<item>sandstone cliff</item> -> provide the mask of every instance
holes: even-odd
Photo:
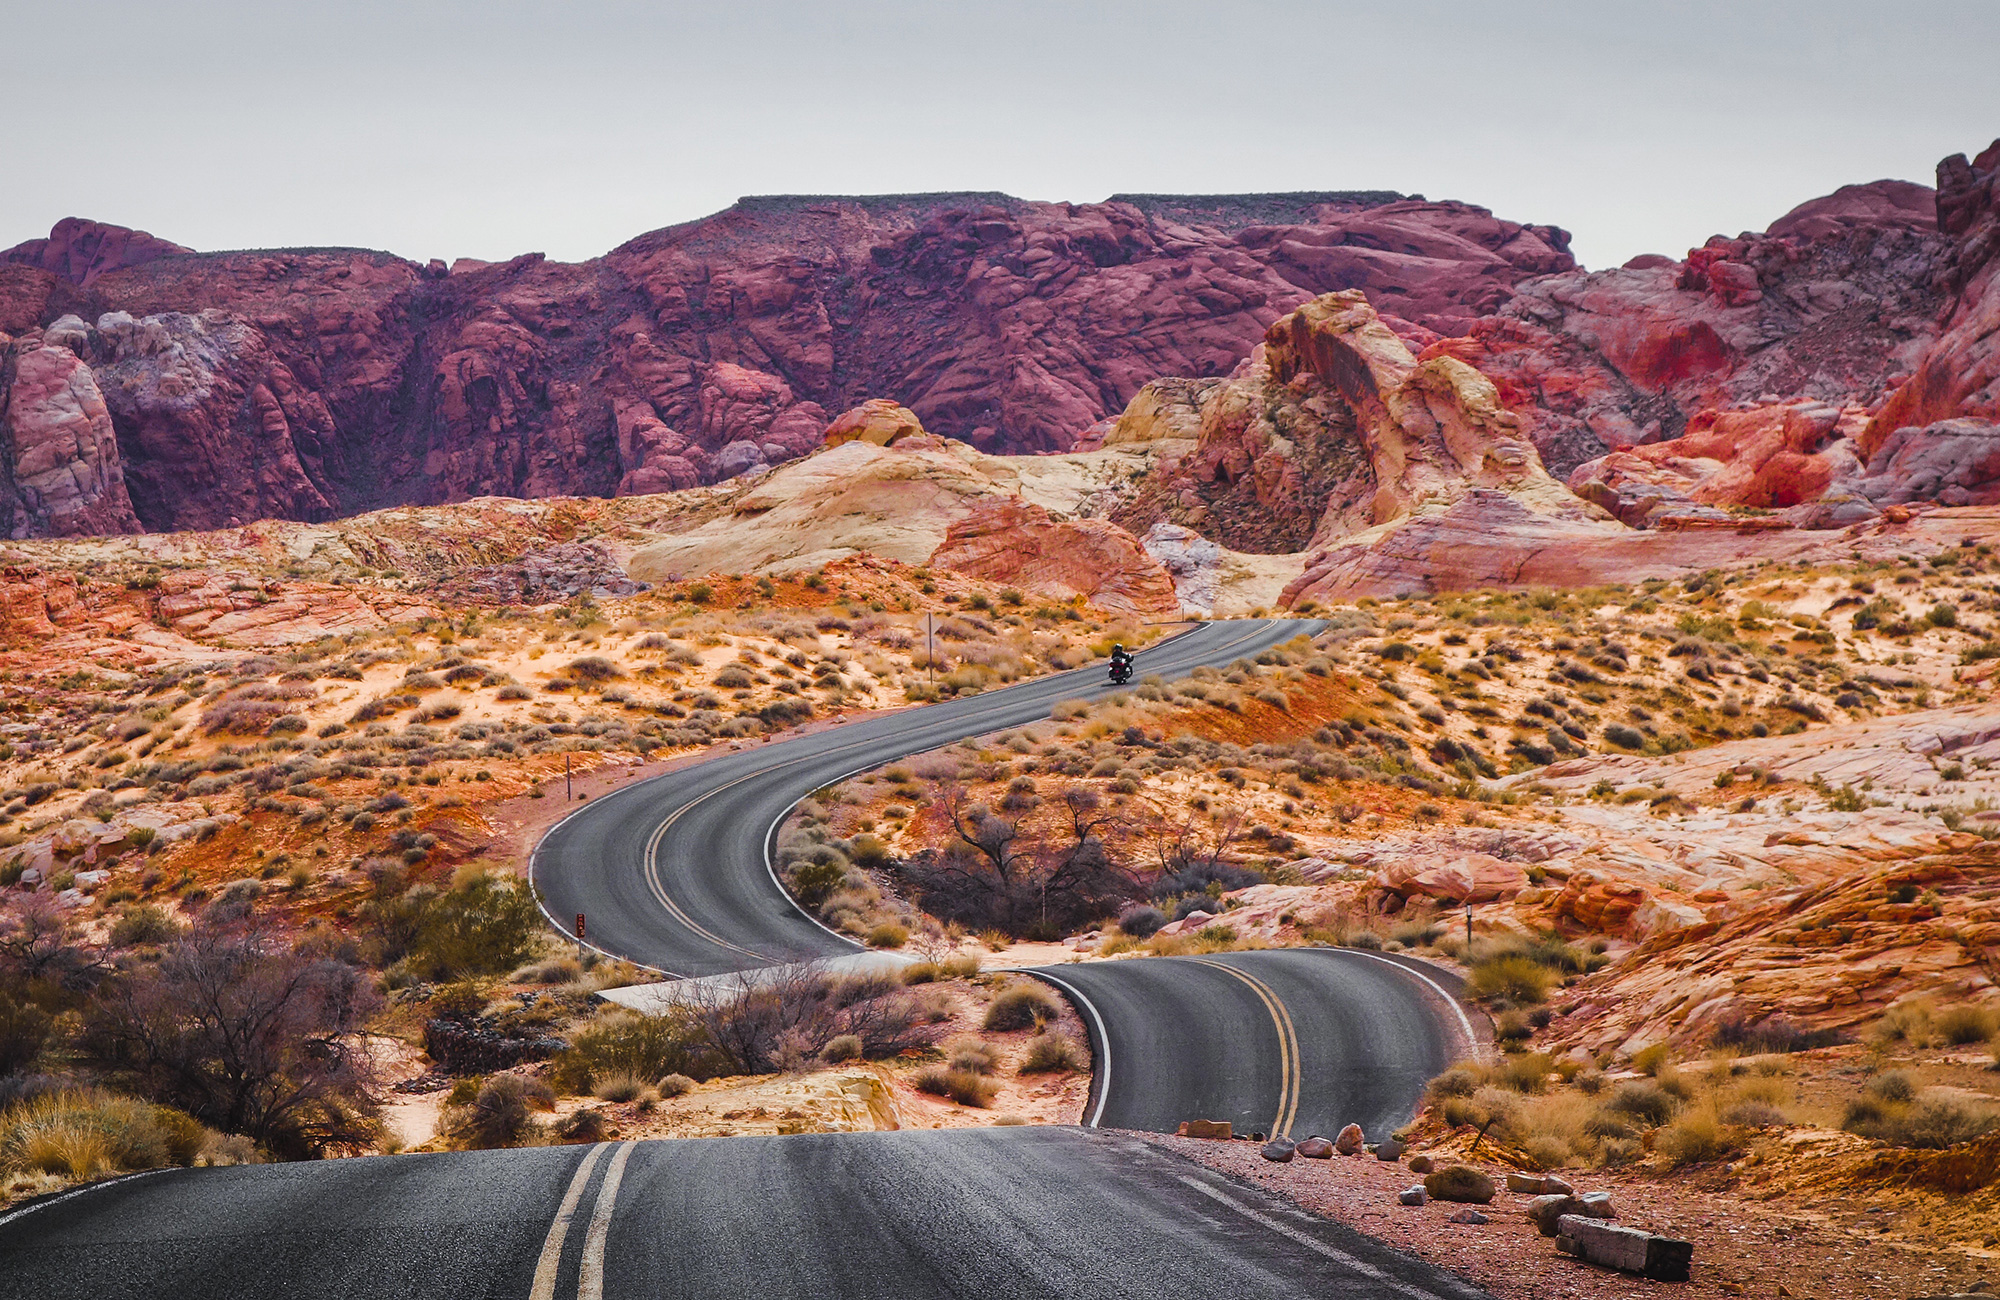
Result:
[[[903,402],[927,429],[997,453],[1063,450],[1160,373],[1223,374],[1240,361],[1273,318],[1318,291],[1361,286],[1408,321],[1452,332],[1505,302],[1520,279],[1572,267],[1563,231],[1502,221],[1482,209],[1381,193],[1198,198],[1132,195],[1095,205],[1032,203],[986,194],[748,199],[713,217],[649,234],[591,262],[564,266],[533,253],[504,263],[415,264],[386,254],[339,248],[196,254],[146,234],[77,220],[0,255],[0,332],[18,336],[73,316],[68,332],[105,396],[133,518],[106,514],[86,526],[162,530],[223,526],[262,518],[323,519],[396,504],[448,502],[481,495],[644,494],[722,481],[813,450],[832,414],[872,396]],[[55,527],[30,509],[16,526],[43,533]]]

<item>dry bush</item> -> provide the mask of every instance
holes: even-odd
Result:
[[[36,1171],[81,1179],[116,1172],[193,1164],[211,1134],[201,1124],[182,1111],[96,1090],[47,1093],[0,1110],[0,1169]]]
[[[998,1090],[998,1084],[978,1073],[968,1070],[939,1067],[931,1067],[919,1072],[913,1081],[919,1091],[949,1099],[966,1106],[984,1108],[990,1105]]]
[[[532,1117],[533,1110],[550,1108],[554,1098],[547,1085],[512,1074],[493,1075],[480,1086],[469,1106],[448,1109],[442,1126],[457,1145],[469,1149],[493,1149],[528,1145],[540,1135],[540,1124]]]
[[[901,975],[904,985],[916,985],[942,980],[969,979],[978,974],[981,968],[978,957],[968,954],[951,955],[936,961],[920,961],[905,967]]]
[[[644,1080],[634,1074],[620,1073],[605,1076],[594,1080],[591,1094],[601,1100],[616,1103],[635,1101],[643,1095],[647,1087]]]
[[[1657,1131],[1654,1148],[1664,1155],[1673,1167],[1715,1162],[1726,1158],[1742,1146],[1743,1132],[1724,1123],[1714,1111],[1705,1108],[1692,1111]]]
[[[1076,1072],[1090,1068],[1089,1053],[1072,1038],[1063,1033],[1043,1032],[1030,1040],[1018,1070],[1022,1074],[1049,1072]]]
[[[1474,963],[1467,981],[1467,989],[1476,999],[1502,998],[1511,1003],[1535,1004],[1545,1000],[1554,976],[1548,968],[1523,955],[1506,954]]]
[[[863,1053],[863,1045],[859,1035],[843,1034],[833,1037],[821,1050],[821,1059],[836,1064],[859,1059]]]
[[[1055,995],[1039,984],[1022,982],[1012,985],[997,995],[989,1005],[982,1026],[989,1031],[1006,1032],[1028,1029],[1059,1018],[1060,1004]]]
[[[952,1070],[964,1070],[983,1075],[992,1075],[997,1068],[999,1061],[997,1050],[991,1045],[977,1039],[965,1038],[948,1046],[947,1067]]]
[[[696,1081],[684,1074],[672,1073],[662,1077],[655,1086],[657,1093],[663,1098],[676,1098],[688,1094],[696,1085]]]

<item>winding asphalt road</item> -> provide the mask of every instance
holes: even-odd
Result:
[[[11,1300],[269,1299],[578,1300],[647,1296],[695,1300],[946,1300],[1112,1300],[1269,1300],[1318,1294],[1352,1300],[1479,1300],[1485,1294],[1453,1276],[1129,1135],[1073,1129],[996,1129],[665,1141],[170,1171],[124,1180],[0,1219],[0,1298]]]
[[[556,1300],[652,1295],[708,1299],[997,1297],[1273,1300],[1311,1294],[1366,1300],[1479,1300],[1484,1294],[1458,1278],[1116,1129],[1170,1129],[1184,1118],[1230,1119],[1240,1132],[1302,1136],[1357,1121],[1374,1137],[1408,1117],[1425,1080],[1471,1043],[1472,1029],[1438,972],[1385,955],[1327,948],[1060,965],[1031,972],[1068,992],[1090,1024],[1095,1062],[1086,1125],[644,1142],[161,1172],[108,1181],[0,1215],[0,1300],[121,1300],[126,1297],[499,1297]],[[1109,693],[1099,667],[737,752],[603,796],[557,825],[539,845],[531,869],[553,919],[585,913],[598,948],[680,976],[717,975],[861,951],[799,910],[778,885],[765,856],[776,825],[801,796],[852,773],[973,735],[1045,718],[1057,702]],[[1314,625],[1264,621],[1209,624],[1142,655],[1140,672],[1168,676],[1258,653]]]
[[[1366,953],[1324,948],[1070,965],[1034,971],[1078,1003],[1093,1037],[1094,1093],[1086,1124],[1169,1131],[1188,1118],[1230,1119],[1241,1133],[1329,1134],[1354,1121],[1375,1139],[1409,1118],[1425,1082],[1474,1044],[1472,1029],[1439,971]],[[1093,666],[991,692],[739,751],[603,795],[551,828],[534,853],[530,870],[551,920],[569,933],[575,913],[588,915],[587,939],[599,949],[681,977],[711,977],[782,964],[858,955],[866,949],[819,924],[785,894],[769,864],[775,830],[800,798],[850,775],[972,736],[1042,720],[1058,702],[1112,694],[1102,666]],[[1139,673],[1169,678],[1254,655],[1321,626],[1297,619],[1206,623],[1139,655]]]
[[[777,826],[801,798],[849,775],[973,736],[1047,719],[1056,703],[1116,693],[1100,664],[969,697],[856,722],[786,741],[755,745],[603,795],[553,827],[534,851],[529,870],[551,923],[574,939],[574,916],[587,915],[587,941],[600,950],[681,977],[717,975],[758,967],[853,954],[862,946],[823,927],[792,902],[771,873],[767,853]],[[1138,654],[1138,673],[1171,679],[1254,655],[1322,625],[1298,619],[1208,623]]]

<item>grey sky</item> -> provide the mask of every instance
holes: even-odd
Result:
[[[381,247],[411,257],[592,256],[643,231],[716,211],[746,193],[993,189],[1039,199],[1098,200],[1113,192],[1385,188],[1478,202],[1509,218],[1566,226],[1587,265],[1612,265],[1640,251],[1679,253],[1713,233],[1760,228],[1795,204],[1848,182],[1897,177],[1928,182],[1940,156],[1977,151],[2000,134],[2000,3],[1656,3],[1299,3],[1288,0],[939,4],[870,0],[705,4],[438,0],[54,5],[7,0],[0,7],[0,84],[9,110],[0,140],[0,247],[41,234],[65,214],[129,224],[202,249],[336,244]]]

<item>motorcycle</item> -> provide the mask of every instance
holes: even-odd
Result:
[[[1109,680],[1114,684],[1124,684],[1130,681],[1133,671],[1133,664],[1130,658],[1115,660],[1110,664],[1109,673]]]

